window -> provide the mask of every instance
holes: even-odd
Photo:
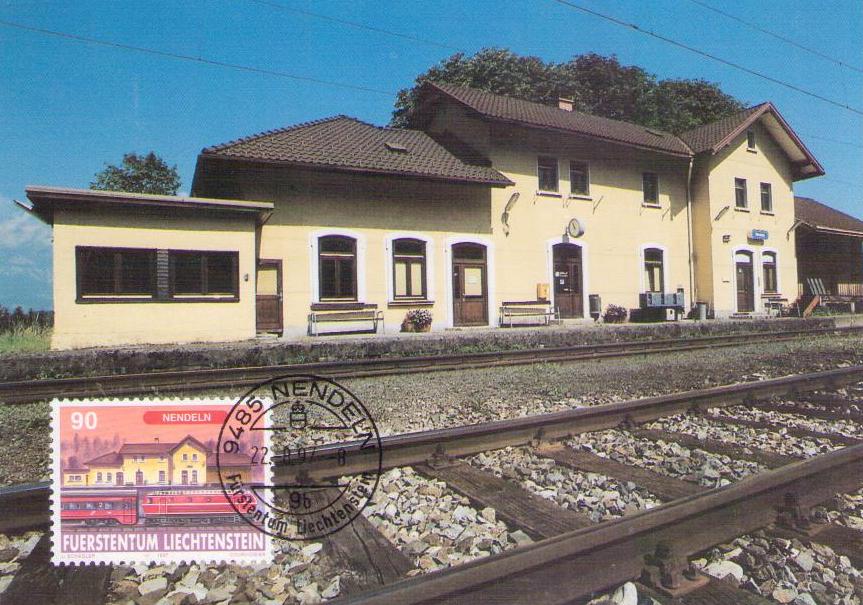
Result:
[[[761,211],[767,213],[773,213],[772,198],[772,187],[770,183],[763,183],[763,181],[760,185],[761,203]]]
[[[756,135],[754,130],[747,130],[747,149],[753,151],[756,149]]]
[[[161,484],[165,484],[166,482],[166,472],[164,471],[159,471],[159,483]]]
[[[197,470],[192,470],[191,475],[191,484],[196,485],[197,485],[198,481],[198,475]]]
[[[658,192],[659,194],[658,174],[651,172],[643,172],[643,203],[649,205],[658,205],[659,201]]]
[[[558,177],[558,163],[556,157],[540,156],[538,159],[538,182],[539,190],[545,192],[558,192],[559,188]]]
[[[171,296],[219,296],[238,297],[238,252],[231,252],[169,251],[170,273]]]
[[[193,461],[197,461],[198,457],[197,453],[193,453],[192,455],[192,459]]]
[[[587,162],[582,162],[570,161],[570,181],[571,195],[589,196],[589,171]]]
[[[776,254],[772,252],[765,252],[762,257],[763,279],[763,289],[765,293],[777,293],[778,289],[776,258]]]
[[[182,458],[183,461],[187,461],[188,459],[188,455],[187,453],[183,453]]]
[[[155,250],[115,248],[76,247],[76,268],[78,292],[78,298],[119,296],[126,297],[136,296],[151,297],[155,294]]]
[[[181,471],[181,483],[184,485],[188,484],[188,471],[183,470],[185,471]]]
[[[344,236],[324,236],[319,239],[319,295],[321,301],[330,300],[342,300],[353,301],[357,300],[357,268],[356,239]]]
[[[103,477],[101,472],[97,472],[96,479],[97,483],[102,482]]]
[[[122,472],[117,472],[116,475],[116,484],[119,485],[123,485],[124,483],[124,476]]]
[[[393,241],[393,295],[395,299],[423,299],[427,298],[426,275],[426,243],[416,239],[398,239]]]
[[[735,207],[741,209],[748,209],[747,191],[746,184],[746,179],[738,178],[734,178],[735,196]]]
[[[660,293],[664,292],[664,274],[663,251],[656,248],[648,248],[644,250],[644,284],[647,291]]]
[[[112,482],[113,477],[111,472],[107,472],[109,473],[106,473],[106,480],[108,483]]]
[[[144,476],[143,472],[139,470],[140,471],[136,471],[135,478],[135,484],[138,485],[144,485]]]

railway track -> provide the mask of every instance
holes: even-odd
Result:
[[[351,529],[324,538],[326,551],[346,568],[357,569],[357,582],[338,603],[472,603],[491,602],[572,603],[639,577],[653,586],[640,585],[644,592],[654,591],[661,602],[694,605],[713,602],[758,603],[767,602],[726,583],[691,579],[684,573],[690,556],[759,528],[771,527],[804,540],[819,540],[863,565],[863,534],[835,525],[807,527],[805,511],[839,493],[863,488],[863,442],[853,436],[799,429],[802,434],[832,440],[838,449],[804,460],[790,460],[773,452],[748,451],[739,455],[753,457],[770,469],[718,489],[709,489],[567,447],[561,441],[575,435],[624,426],[634,434],[652,434],[636,427],[655,419],[741,404],[773,411],[778,405],[768,400],[779,395],[803,398],[811,391],[832,391],[863,381],[863,365],[834,370],[700,390],[496,422],[384,437],[382,443],[384,468],[413,467],[419,474],[443,481],[452,490],[468,498],[477,508],[491,507],[510,528],[523,530],[536,542],[435,573],[402,579],[414,564],[362,516]],[[511,446],[524,446],[564,467],[599,473],[646,486],[666,502],[656,508],[598,524],[525,491],[519,485],[480,470],[458,458]],[[7,590],[7,596],[31,595],[26,602],[74,602],[75,594],[88,594],[89,601],[104,600],[111,572],[102,567],[48,568],[46,535]],[[49,488],[43,484],[0,489],[0,533],[47,527]],[[350,467],[337,466],[337,447],[320,449],[304,469],[314,479],[375,469],[378,460],[360,457],[359,443],[348,443]],[[841,396],[813,395],[823,414],[854,418]],[[274,460],[277,481],[286,480],[296,470],[278,456]],[[699,439],[697,446],[728,455],[728,445]],[[659,432],[661,437],[695,445],[690,437]],[[794,406],[790,411],[803,415],[813,406]],[[724,421],[721,415],[710,415],[711,420]]]
[[[551,347],[504,351],[322,362],[265,366],[181,370],[83,377],[12,381],[0,383],[0,403],[17,404],[63,397],[99,397],[143,394],[149,392],[183,392],[241,387],[257,384],[278,375],[297,373],[340,379],[483,368],[544,362],[568,362],[738,346],[752,344],[754,335],[750,333],[678,339],[660,339],[562,347]],[[828,334],[861,332],[863,327],[840,328],[822,328],[757,334],[758,342],[781,342]]]

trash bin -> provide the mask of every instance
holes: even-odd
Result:
[[[596,294],[589,294],[589,308],[590,316],[596,321],[600,317],[602,305],[601,304],[601,297]]]
[[[708,307],[707,303],[701,302],[696,303],[697,310],[697,314],[696,316],[699,321],[703,321],[707,319],[707,315]]]

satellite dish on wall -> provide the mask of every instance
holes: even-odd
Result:
[[[570,237],[577,238],[584,234],[585,230],[581,222],[577,219],[573,218],[569,222],[566,228],[566,234]]]

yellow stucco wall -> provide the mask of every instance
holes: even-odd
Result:
[[[638,307],[638,294],[645,290],[643,279],[643,248],[658,247],[663,250],[666,293],[683,287],[689,302],[689,279],[685,180],[687,161],[646,154],[610,145],[574,141],[524,132],[514,144],[493,143],[490,152],[494,166],[517,185],[493,191],[493,240],[496,250],[497,301],[535,299],[537,283],[551,282],[551,244],[563,242],[567,224],[574,217],[585,227],[585,234],[567,241],[581,246],[585,294],[600,294],[604,308],[611,303],[631,309]],[[539,154],[558,158],[559,197],[538,193],[537,160]],[[570,196],[569,160],[585,161],[589,164],[590,195],[585,198]],[[659,177],[659,206],[654,208],[643,203],[642,172],[656,172]],[[510,233],[505,235],[501,217],[514,191],[519,193],[519,198],[511,210],[509,218]],[[584,296],[585,315],[589,311]]]
[[[717,316],[725,316],[736,311],[736,292],[733,256],[735,250],[744,249],[753,252],[754,262],[756,312],[762,309],[760,297],[762,290],[761,254],[768,250],[777,254],[778,287],[781,294],[791,302],[797,298],[797,268],[795,251],[793,183],[789,163],[786,156],[765,129],[756,123],[756,153],[747,150],[746,133],[742,134],[728,147],[709,160],[708,172],[710,230],[712,302]],[[746,178],[749,207],[749,212],[735,210],[734,178]],[[773,215],[761,212],[760,182],[772,183]],[[748,237],[753,228],[768,230],[768,239],[763,242],[750,241]],[[730,207],[719,220],[713,220],[725,206]],[[728,236],[729,242],[723,242],[723,236]]]
[[[88,465],[88,471],[86,475],[86,484],[90,486],[111,485],[116,485],[116,473],[124,469],[120,466],[108,466]],[[128,481],[128,475],[126,475],[123,481]],[[107,477],[110,472],[110,479]]]
[[[226,341],[250,338],[255,335],[254,273],[255,267],[255,224],[253,218],[228,218],[159,216],[125,212],[58,210],[55,214],[53,235],[54,291],[55,322],[52,340],[52,348],[66,348],[139,343],[177,343],[201,341]],[[76,303],[75,246],[97,246],[191,250],[239,251],[239,302]]]
[[[206,453],[190,443],[185,443],[172,453],[172,469],[171,480],[175,485],[192,484],[192,475],[193,471],[197,471],[197,484],[201,484],[205,483],[207,475],[206,462]],[[187,481],[183,483],[182,478],[183,471],[187,471]]]
[[[433,329],[442,329],[447,323],[448,247],[450,241],[489,236],[491,231],[490,196],[487,188],[480,186],[456,186],[404,179],[398,180],[369,177],[338,176],[304,171],[284,170],[243,179],[241,187],[244,199],[272,199],[275,203],[274,214],[261,230],[259,255],[265,259],[281,259],[283,263],[283,309],[285,334],[289,336],[306,335],[311,304],[318,300],[318,290],[313,285],[317,271],[317,238],[329,234],[348,235],[357,239],[358,271],[358,294],[360,302],[375,303],[384,314],[386,331],[397,331],[410,306],[391,305],[391,239],[398,237],[418,237],[426,241],[429,297],[435,304],[421,307],[430,310],[434,318]],[[330,330],[348,328],[352,325],[321,326]]]
[[[88,477],[88,472],[83,470],[79,470],[77,471],[63,471],[63,485],[70,487],[81,487],[87,485]]]
[[[164,471],[167,484],[170,476],[170,469],[168,456],[154,455],[141,455],[125,454],[123,462],[124,483],[128,485],[134,485],[136,482],[136,474],[139,470],[143,473],[144,483],[147,485],[159,485],[159,471]]]

